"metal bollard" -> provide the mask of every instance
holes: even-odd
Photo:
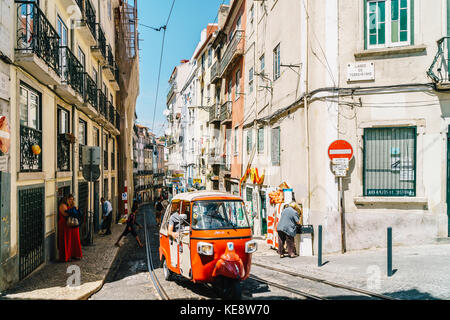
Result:
[[[390,277],[391,277],[393,273],[392,266],[392,229],[390,226],[387,230],[387,276]]]
[[[318,267],[321,267],[322,265],[322,227],[323,226],[319,225],[318,230]]]

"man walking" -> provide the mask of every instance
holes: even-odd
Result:
[[[103,217],[102,230],[106,231],[102,234],[105,235],[111,235],[111,231],[112,213],[112,206],[110,202],[106,200],[102,197],[101,200],[102,205]]]

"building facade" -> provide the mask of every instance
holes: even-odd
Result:
[[[1,202],[7,206],[2,219],[2,240],[0,276],[0,289],[7,288],[26,277],[44,263],[57,260],[58,205],[63,196],[73,193],[81,211],[87,216],[89,211],[93,213],[95,231],[101,223],[100,196],[112,201],[115,217],[118,211],[118,200],[117,195],[119,179],[117,150],[121,132],[122,107],[119,101],[122,80],[118,63],[121,58],[116,45],[117,16],[122,4],[117,1],[71,1],[53,0],[49,1],[1,1],[2,35],[8,41],[2,41],[2,87],[5,92],[2,102],[3,110],[10,127],[10,150],[5,150],[4,158],[6,162],[2,169],[2,192],[7,192]],[[92,194],[87,180],[83,174],[83,146],[98,146],[101,151],[100,179],[92,185]],[[80,230],[82,238],[86,235],[84,230]]]

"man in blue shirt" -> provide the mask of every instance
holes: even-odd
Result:
[[[101,199],[103,215],[103,219],[102,230],[105,230],[104,235],[111,235],[112,210],[113,211],[111,203],[102,197]]]

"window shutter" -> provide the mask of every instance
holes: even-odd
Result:
[[[264,128],[259,128],[258,131],[258,153],[262,153],[264,150]]]
[[[272,129],[271,154],[272,162],[272,164],[275,165],[280,165],[280,127],[278,127]]]

